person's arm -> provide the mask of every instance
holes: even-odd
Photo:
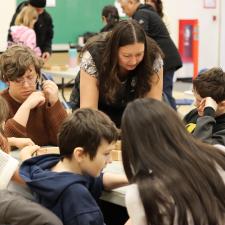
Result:
[[[130,219],[126,222],[129,222],[125,225],[131,225],[131,224],[135,225],[138,224],[143,225],[147,225],[147,223],[144,209],[140,196],[137,185],[136,184],[131,184],[126,192],[125,200],[127,211],[130,217]]]
[[[46,131],[49,135],[50,143],[54,145],[57,145],[57,136],[59,129],[60,126],[64,120],[67,116],[67,113],[65,109],[59,100],[58,93],[58,88],[56,84],[52,81],[50,80],[46,80],[43,84],[43,90],[46,100],[46,108],[45,115],[46,127]]]
[[[49,107],[47,105],[45,114],[46,128],[47,128],[46,132],[48,132],[50,144],[55,145],[53,146],[57,145],[57,137],[59,130],[59,128],[67,116],[67,113],[65,109],[62,105],[60,101],[58,100],[53,106]]]
[[[197,120],[196,125],[195,131],[194,129],[193,135],[198,138],[207,143],[212,144],[225,144],[225,130],[223,129],[218,130],[214,133],[213,129],[216,124],[215,113],[218,109],[218,105],[211,97],[207,97],[202,100],[199,110],[201,115]]]
[[[30,158],[31,158],[35,151],[36,152],[39,148],[40,150],[40,146],[36,145],[32,145],[34,146],[27,146],[20,150],[19,155],[20,155],[20,159],[22,162]],[[19,167],[15,172],[11,179],[11,180],[16,182],[17,183],[22,185],[26,185],[26,183],[21,177],[19,173]]]
[[[128,181],[127,177],[123,174],[118,174],[107,172],[106,171],[103,175],[103,185],[105,190],[112,190],[112,189],[127,185],[129,184]]]
[[[50,80],[45,80],[42,85],[44,95],[46,99],[46,103],[50,106],[54,106],[55,103],[59,100],[58,93],[58,89],[57,84]]]
[[[97,109],[98,108],[99,92],[98,86],[97,83],[98,81],[96,77],[92,76],[86,72],[82,69],[81,68],[80,75],[80,108],[87,108],[85,107]]]
[[[145,97],[152,98],[159,100],[162,100],[163,81],[163,68],[162,68],[157,72],[159,73],[155,73],[153,76],[151,76],[149,81],[151,85],[151,89],[150,90],[145,96]]]
[[[13,118],[15,121],[24,127],[26,127],[28,119],[30,114],[30,110],[36,107],[45,103],[45,98],[42,92],[36,91],[38,92],[34,92],[25,100],[17,111]]]
[[[8,142],[10,146],[14,146],[20,149],[25,147],[28,146],[34,145],[34,142],[29,138],[20,138],[12,137],[8,137]]]

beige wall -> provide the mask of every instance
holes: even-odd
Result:
[[[164,6],[164,10],[166,14],[168,19],[169,28],[172,37],[176,44],[178,44],[178,23],[179,19],[199,19],[199,69],[207,67],[208,68],[215,66],[219,66],[220,64],[220,8],[220,4],[221,0],[217,0],[217,5],[216,9],[205,9],[203,6],[204,0],[163,0]],[[216,16],[216,20],[213,22],[213,16]]]
[[[1,17],[0,22],[0,51],[4,51],[6,49],[7,45],[7,35],[9,27],[10,22],[14,12],[15,12],[16,4],[16,0],[0,0],[0,13]]]

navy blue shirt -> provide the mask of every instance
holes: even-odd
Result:
[[[54,212],[62,221],[64,225],[104,225],[104,220],[101,211],[97,204],[95,199],[99,198],[103,190],[102,174],[100,177],[96,178],[68,172],[60,172],[60,173],[51,171],[50,169],[59,162],[60,158],[58,154],[49,154],[47,155],[38,156],[27,160],[21,165],[20,172],[21,176],[34,193],[38,202]]]

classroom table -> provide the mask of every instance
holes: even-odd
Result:
[[[114,189],[110,191],[104,191],[101,197],[102,200],[119,205],[125,207],[125,194],[128,189],[129,189],[129,185],[127,186],[126,186]],[[104,172],[111,172],[120,174],[124,174],[123,166],[121,161],[113,161],[112,163],[108,164],[106,168],[105,167]]]
[[[57,69],[53,67],[52,69],[46,69],[44,68],[40,71],[43,73],[52,76],[53,78],[56,77],[61,78],[61,89],[62,97],[65,102],[67,102],[66,98],[65,97],[64,90],[68,83],[65,83],[65,79],[68,78],[71,80],[73,80],[75,79],[78,72],[79,72],[80,68],[81,67],[77,66],[73,68],[68,68],[64,70]]]

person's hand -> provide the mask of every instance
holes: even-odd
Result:
[[[214,101],[211,97],[207,97],[203,99],[202,99],[198,107],[197,106],[199,116],[203,116],[204,114],[204,110],[206,107],[210,107],[214,109],[216,111],[218,107],[218,105],[215,100]]]
[[[50,53],[48,52],[44,52],[41,57],[42,58],[43,58],[45,62],[50,58]]]
[[[126,223],[123,225],[132,225],[131,219],[128,219]]]
[[[205,99],[200,100],[202,101],[197,105],[197,108],[199,116],[203,116],[204,114],[205,103]]]
[[[21,138],[11,137],[13,138],[8,138],[8,143],[9,141],[10,146],[14,146],[20,149],[26,147],[26,146],[30,146],[35,145],[33,141],[29,138]]]
[[[205,107],[210,107],[214,109],[214,111],[217,111],[218,105],[216,101],[212,98],[210,97],[206,97],[205,100]]]
[[[32,109],[36,107],[40,106],[44,104],[46,100],[43,92],[41,91],[36,91],[34,92],[26,99],[22,105],[27,107],[27,108],[31,110]]]
[[[27,146],[20,150],[20,151],[19,155],[21,160],[23,161],[27,159],[32,158],[32,157],[36,151],[37,152],[40,148],[41,147],[37,145],[33,145],[31,146]]]
[[[43,86],[42,86],[44,94],[45,94],[46,101],[49,102],[52,107],[58,100],[58,89],[57,85],[52,81],[50,80],[46,80],[43,82]]]

